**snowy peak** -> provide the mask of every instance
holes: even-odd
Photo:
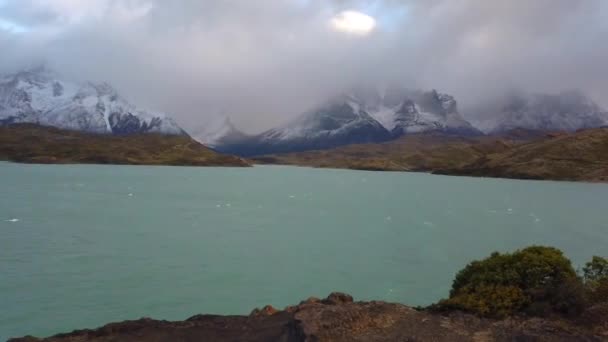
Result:
[[[191,135],[194,139],[207,146],[214,147],[219,145],[226,144],[236,141],[239,141],[246,138],[246,135],[237,129],[232,122],[229,116],[221,114],[213,117],[205,122],[203,125],[193,130]]]
[[[390,86],[385,88],[358,87],[351,91],[349,96],[360,108],[371,116],[393,135],[438,131],[463,134],[479,134],[479,132],[459,114],[456,101],[452,96],[439,93],[435,90],[429,91],[409,91],[396,86]]]
[[[113,87],[106,83],[95,83],[91,82],[79,83],[73,82],[63,79],[55,72],[45,67],[39,67],[34,69],[24,70],[13,74],[0,77],[0,124],[23,123],[34,123],[68,129],[97,133],[126,134],[150,132],[177,135],[185,134],[183,130],[171,119],[163,114],[140,109],[121,97]]]
[[[519,91],[512,91],[504,97],[504,99],[483,109],[483,114],[487,119],[479,121],[479,127],[486,132],[497,133],[518,129],[526,129],[542,131],[553,131],[557,130],[574,131],[581,129],[600,127],[608,125],[608,112],[599,106],[579,91],[568,91],[557,94],[532,94]]]
[[[392,86],[383,88],[365,87],[355,87],[349,91],[333,97],[319,106],[302,114],[286,124],[269,130],[256,136],[231,140],[229,144],[223,140],[213,145],[220,151],[233,153],[245,156],[330,148],[349,144],[381,142],[396,138],[404,134],[430,132],[440,132],[453,134],[476,135],[481,133],[470,125],[458,112],[457,103],[453,97],[433,91],[409,91]],[[221,128],[215,131],[219,137],[225,129]]]
[[[351,141],[360,142],[378,141],[386,138],[388,133],[383,127],[363,109],[353,96],[347,95],[342,95],[334,98],[315,109],[301,115],[294,120],[281,127],[262,133],[261,139],[269,142],[303,140],[309,141],[318,140],[330,141],[338,141],[344,139]]]

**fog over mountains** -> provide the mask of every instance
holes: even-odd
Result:
[[[581,129],[608,126],[608,112],[577,90],[558,94],[530,94],[522,92],[512,92],[505,95],[502,102],[496,102],[484,108],[492,119],[470,123],[459,112],[455,97],[435,91],[411,91],[396,87],[381,88],[371,87],[357,87],[351,91],[332,98],[324,104],[302,114],[288,123],[255,135],[247,135],[236,128],[228,117],[219,116],[213,123],[206,126],[206,130],[194,133],[194,138],[221,151],[246,156],[253,155],[323,149],[356,143],[370,143],[387,141],[409,134],[439,134],[463,136],[474,136],[486,134],[502,134],[517,129],[543,132],[558,131],[575,131]]]
[[[517,128],[538,131],[571,131],[608,125],[608,112],[579,91],[572,91],[555,94],[534,94],[512,91],[505,94],[502,99],[480,108],[488,113],[483,120],[471,122],[460,112],[457,98],[434,90],[408,90],[397,85],[383,86],[359,85],[337,95],[328,95],[325,102],[306,111],[284,124],[279,124],[259,134],[244,134],[227,115],[219,115],[191,129],[182,129],[170,116],[160,112],[142,109],[128,101],[108,83],[90,82],[79,83],[68,80],[49,68],[42,66],[0,76],[0,125],[20,123],[32,123],[93,133],[119,134],[158,133],[174,135],[189,134],[197,140],[220,151],[245,156],[322,149],[357,143],[377,143],[392,140],[404,135],[426,133],[465,136],[504,133]]]
[[[70,79],[110,83],[123,97],[142,107],[169,113],[184,128],[195,129],[220,112],[228,113],[234,125],[249,134],[256,134],[289,123],[301,114],[326,103],[329,98],[357,84],[373,85],[391,81],[409,89],[436,90],[455,98],[461,115],[472,122],[487,121],[493,111],[478,111],[478,105],[499,100],[510,89],[521,89],[530,93],[556,94],[569,89],[577,89],[604,108],[608,105],[608,70],[604,67],[608,53],[607,2],[602,0],[573,1],[569,0],[505,1],[468,0],[332,0],[322,1],[302,0],[228,1],[100,0],[82,1],[60,0],[2,0],[0,4],[0,73],[7,74],[45,62]],[[374,19],[367,31],[333,25],[344,11],[356,11]]]

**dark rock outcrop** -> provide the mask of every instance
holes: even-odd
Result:
[[[248,316],[230,316],[198,315],[181,322],[158,321],[147,318],[110,324],[94,330],[80,330],[44,339],[25,337],[8,340],[12,342],[114,341],[267,341],[606,341],[608,337],[608,319],[605,308],[592,308],[577,321],[567,321],[562,319],[516,318],[501,320],[484,319],[460,312],[441,314],[417,310],[403,305],[378,301],[366,302],[354,302],[351,296],[340,293],[333,293],[324,299],[311,298],[280,312],[270,306],[254,311]]]

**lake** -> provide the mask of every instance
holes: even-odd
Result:
[[[349,292],[355,299],[396,301],[412,305],[426,305],[447,296],[455,273],[473,259],[485,257],[493,251],[509,251],[536,243],[558,247],[579,267],[593,255],[608,255],[608,186],[603,184],[527,181],[440,176],[415,173],[392,173],[268,166],[249,168],[209,168],[75,165],[64,166],[0,163],[0,339],[28,334],[42,336],[146,316],[160,319],[181,320],[198,313],[247,314],[255,307],[271,304],[279,308],[312,296],[325,296],[333,291]]]

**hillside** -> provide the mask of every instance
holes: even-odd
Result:
[[[539,141],[517,145],[510,149],[488,154],[470,164],[458,167],[441,170],[437,170],[437,173],[460,175],[511,178],[564,180],[575,181],[593,181],[608,182],[608,128],[598,128],[567,134],[556,135]]]
[[[341,168],[365,170],[398,171],[432,171],[437,169],[454,168],[470,164],[477,160],[491,151],[501,151],[509,149],[515,142],[510,140],[485,137],[464,137],[435,134],[421,134],[419,135],[407,135],[393,141],[379,144],[369,144],[351,145],[330,150],[321,150],[287,154],[280,154],[257,157],[252,160],[260,163],[296,165],[331,168]]]
[[[122,136],[86,133],[30,124],[18,124],[0,127],[0,160],[4,160],[27,163],[36,163],[63,164],[72,163],[105,164],[162,165],[217,166],[248,166],[249,164],[240,158],[217,153],[186,136],[153,134],[138,134]]]
[[[519,138],[517,134],[509,135],[465,138],[454,136],[428,135],[409,135],[388,143],[353,145],[330,150],[273,155],[258,157],[253,160],[260,163],[298,165],[318,167],[392,171],[419,171],[453,175],[533,179],[584,181],[608,181],[608,128],[599,128],[572,133],[552,134],[537,136],[529,134]]]

